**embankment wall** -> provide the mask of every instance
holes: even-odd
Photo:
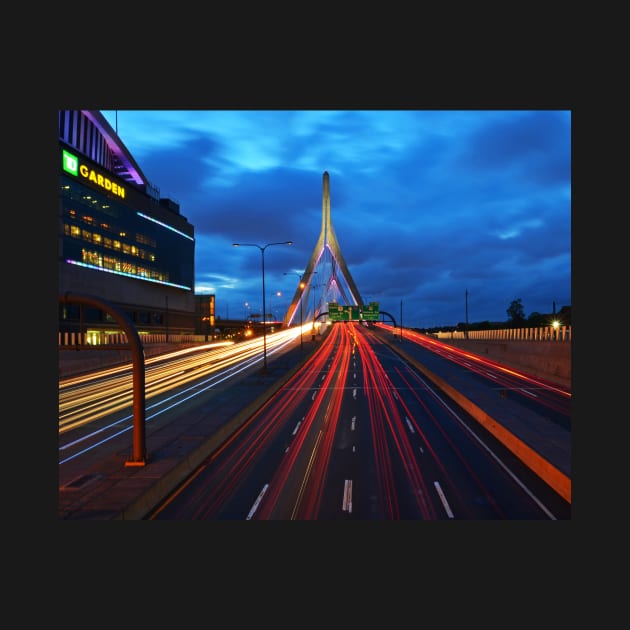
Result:
[[[572,367],[571,342],[548,341],[535,341],[517,340],[513,341],[485,340],[440,339],[445,343],[514,368],[557,383],[571,389]]]

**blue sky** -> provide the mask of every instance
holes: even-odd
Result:
[[[571,305],[571,112],[566,110],[533,111],[315,110],[188,110],[114,110],[102,112],[161,195],[172,198],[196,231],[195,292],[215,294],[217,316],[235,319],[261,307],[261,255],[255,248],[233,248],[233,242],[264,244],[292,240],[294,245],[268,247],[265,254],[266,293],[275,315],[282,318],[294,294],[298,279],[311,257],[321,229],[323,172],[329,172],[331,218],[344,260],[365,302],[378,300],[381,310],[403,317],[405,327],[452,326],[467,321],[506,321],[509,303],[520,298],[527,316],[533,312],[546,313]]]

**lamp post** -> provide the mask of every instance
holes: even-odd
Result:
[[[466,318],[465,333],[465,337],[467,340],[469,336],[469,332],[468,311],[468,291],[466,288],[465,295],[465,314]]]
[[[311,290],[313,290],[313,316],[312,337],[314,341],[315,335],[315,325],[316,303],[315,305],[316,300],[315,289],[324,286],[326,286],[326,283],[320,283],[316,285],[311,285]],[[321,302],[321,297],[320,300]]]
[[[169,315],[168,296],[165,296],[166,316],[165,320],[166,338],[166,343],[170,342],[169,341]]]
[[[304,282],[304,276],[311,276],[318,271],[310,271],[301,275],[295,271],[285,271],[284,274],[285,276],[292,275],[297,276],[300,280],[299,286],[302,291],[300,295],[300,350],[304,350],[304,339],[302,336],[302,326],[304,322],[303,314],[304,294],[304,290],[306,287],[306,282]],[[313,317],[315,313],[315,308],[313,304]],[[313,292],[313,297],[315,294]]]
[[[302,292],[300,296],[300,345],[302,351],[303,349],[303,340],[302,333],[303,315],[302,306],[303,290],[305,285],[300,274],[296,272],[284,272],[284,275],[296,275],[300,279],[299,286]]]
[[[300,281],[299,286],[301,290],[300,301],[300,346],[303,350],[303,336],[302,332],[303,320],[303,294],[306,284],[303,279],[305,275],[312,275],[318,272],[316,271],[300,275],[299,273],[295,272],[284,272],[284,275],[297,275]]]
[[[279,242],[269,243],[263,246],[257,244],[247,243],[234,243],[233,247],[248,246],[256,247],[261,251],[262,271],[262,294],[263,316],[263,373],[267,372],[266,338],[266,313],[265,290],[265,275],[264,256],[266,248],[273,245],[290,245],[294,243],[291,241],[287,241],[283,242]]]

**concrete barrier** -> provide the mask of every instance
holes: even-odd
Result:
[[[440,341],[480,356],[488,358],[508,366],[571,388],[572,364],[571,342],[556,342],[516,340],[512,341],[447,339],[440,339]]]

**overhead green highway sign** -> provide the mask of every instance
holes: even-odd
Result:
[[[362,320],[371,321],[376,321],[379,316],[379,304],[376,302],[371,302],[362,308],[357,305],[341,305],[335,302],[328,302],[328,314],[330,321],[358,321]]]
[[[335,302],[328,302],[328,316],[331,321],[349,321],[349,312],[346,306],[339,304]]]
[[[378,320],[379,314],[379,302],[371,302],[363,307],[362,316],[363,319],[369,321],[374,321]]]

